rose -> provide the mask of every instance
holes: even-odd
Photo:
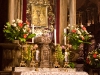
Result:
[[[93,57],[96,58],[97,56],[96,52],[94,55],[93,53]]]

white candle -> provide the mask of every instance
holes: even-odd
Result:
[[[39,50],[36,50],[36,58],[37,62],[39,60],[38,56],[39,58]]]
[[[64,35],[64,45],[66,45],[66,36]],[[64,28],[64,34],[66,34],[67,32],[66,33],[66,28]]]
[[[56,47],[56,29],[54,29],[54,43]]]
[[[34,25],[32,23],[31,27],[32,25],[32,32],[34,35]],[[34,36],[32,39],[32,43],[34,43]]]
[[[68,52],[65,52],[65,62],[69,61],[68,60]]]

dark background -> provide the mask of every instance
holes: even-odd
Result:
[[[8,0],[0,0],[0,43],[3,43],[5,39],[4,36],[3,32],[3,28],[5,24],[8,20]],[[2,70],[2,50],[4,49],[0,48],[0,70]]]

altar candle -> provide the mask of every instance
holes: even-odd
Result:
[[[68,60],[68,52],[65,52],[65,62],[69,61]]]
[[[64,35],[64,45],[66,45],[66,36]],[[64,28],[64,34],[67,34],[66,33],[66,28]]]
[[[36,59],[38,62],[39,58],[39,50],[36,50]]]
[[[32,32],[34,35],[34,25],[32,23],[31,27],[32,25]],[[34,36],[32,39],[32,43],[34,43]]]
[[[56,29],[54,29],[54,43],[56,47]]]

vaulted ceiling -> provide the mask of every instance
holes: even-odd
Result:
[[[100,0],[76,0],[76,6],[77,10],[84,10],[88,8],[88,7],[91,8],[95,6],[99,7],[98,6],[98,2],[100,2]]]

